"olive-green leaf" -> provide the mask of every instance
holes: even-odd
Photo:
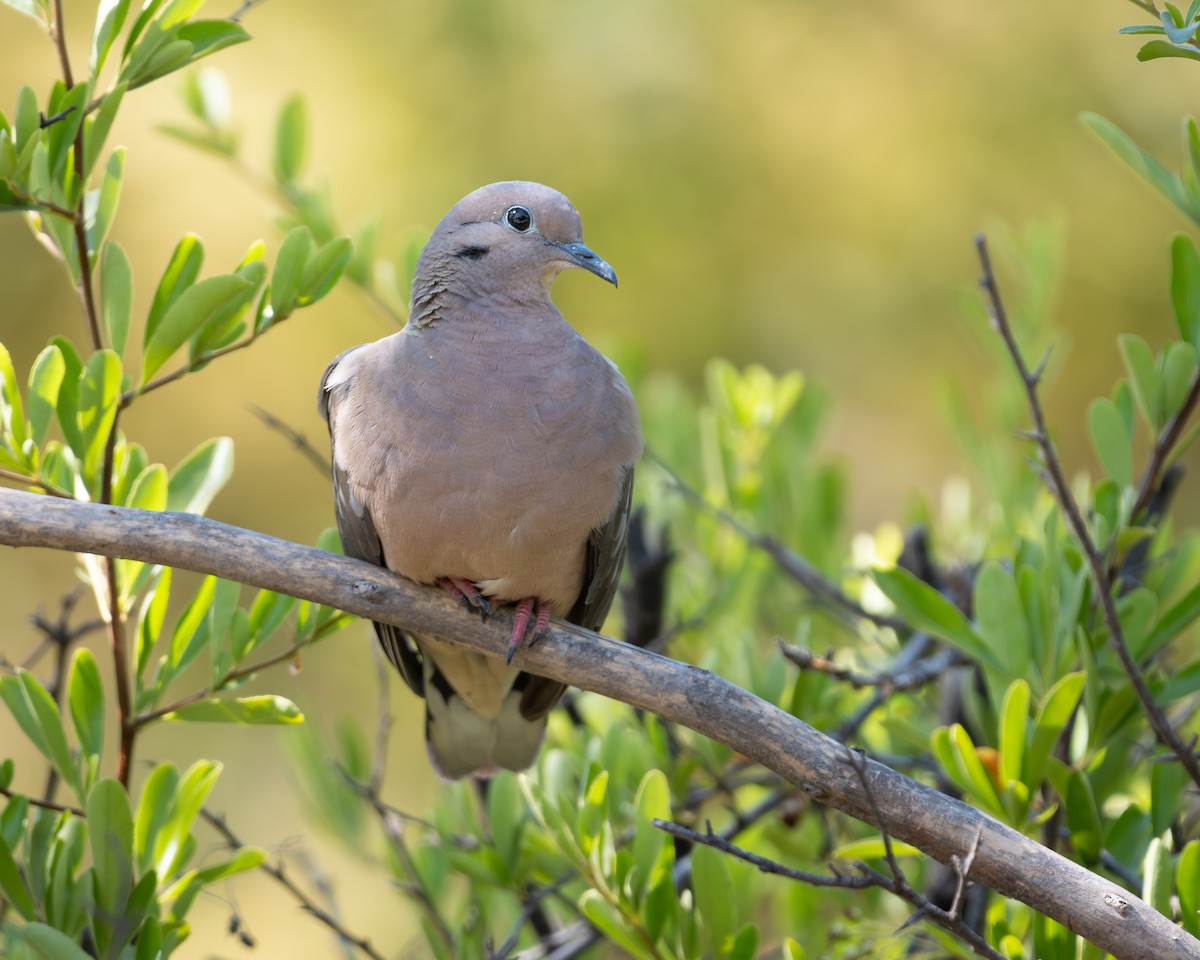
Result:
[[[261,695],[246,698],[228,699],[216,698],[192,704],[165,715],[163,720],[174,721],[216,723],[230,723],[246,725],[286,725],[303,723],[303,715],[295,704],[283,697],[271,695]]]
[[[82,787],[78,770],[71,756],[58,706],[54,699],[36,677],[24,669],[18,668],[16,677],[25,701],[40,733],[41,742],[37,744],[64,782],[69,783],[82,800]]]
[[[286,101],[279,114],[276,125],[273,161],[273,168],[276,181],[282,185],[291,184],[303,169],[308,136],[307,127],[307,114],[305,101],[299,94],[295,94]]]
[[[901,615],[916,628],[924,630],[950,643],[968,656],[994,668],[1003,669],[999,656],[991,650],[966,617],[951,601],[906,570],[897,567],[889,570],[874,570],[872,575],[880,589],[896,606]]]
[[[346,271],[353,255],[353,245],[348,237],[338,236],[329,241],[306,265],[297,300],[298,306],[308,306],[322,299],[332,288]]]
[[[1082,122],[1106,144],[1122,161],[1159,191],[1175,206],[1191,218],[1195,218],[1182,185],[1178,177],[1167,170],[1156,160],[1135,144],[1128,136],[1109,120],[1096,114],[1086,112],[1081,116]]]
[[[1182,338],[1200,352],[1200,258],[1193,240],[1185,234],[1178,234],[1171,240],[1171,262],[1170,293],[1176,324]]]
[[[83,950],[69,937],[61,931],[40,922],[32,922],[25,925],[20,933],[35,955],[43,960],[91,960],[90,955]]]
[[[1138,52],[1137,59],[1144,62],[1156,59],[1167,58],[1178,58],[1200,60],[1200,51],[1190,47],[1182,47],[1165,40],[1154,40],[1143,45]]]
[[[231,476],[233,468],[233,442],[229,437],[209,439],[201,444],[171,471],[167,507],[168,511],[203,514],[213,499]]]
[[[1075,770],[1070,773],[1066,801],[1067,822],[1072,844],[1084,864],[1093,864],[1099,860],[1103,834],[1099,812],[1090,780],[1084,772]]]
[[[35,445],[40,447],[44,441],[50,425],[54,419],[59,394],[66,372],[66,363],[59,348],[52,344],[42,351],[35,360],[30,373],[28,395],[28,412],[32,438]]]
[[[993,560],[984,564],[976,580],[974,592],[974,606],[978,631],[988,648],[1005,666],[1010,676],[1018,677],[1024,674],[1029,659],[1030,643],[1029,628],[1017,586],[1011,574]]]
[[[1152,352],[1145,340],[1135,334],[1123,334],[1117,340],[1126,368],[1129,373],[1137,403],[1148,423],[1156,430],[1160,425],[1161,417],[1161,386],[1157,369]]]
[[[236,303],[253,295],[255,284],[236,274],[227,274],[209,278],[194,284],[182,293],[170,306],[147,346],[144,358],[141,381],[143,386],[183,344],[222,311],[232,308]]]
[[[1166,346],[1162,362],[1163,417],[1165,422],[1179,412],[1197,376],[1197,358],[1196,349],[1189,343],[1175,341]]]
[[[123,786],[117,780],[106,778],[97,782],[88,795],[87,802],[88,824],[98,904],[113,916],[123,909],[134,881],[134,824],[128,796]]]
[[[116,241],[109,241],[104,247],[100,262],[101,297],[102,313],[108,342],[112,350],[120,356],[124,353],[131,322],[133,290],[131,265],[123,248]]]
[[[36,914],[34,905],[8,843],[4,838],[0,836],[0,894],[15,908],[22,918],[28,921],[33,920]]]
[[[188,42],[193,46],[188,63],[193,62],[221,50],[249,40],[250,36],[241,25],[230,20],[196,20],[181,25],[176,33],[179,39]]]
[[[204,261],[204,248],[201,239],[196,234],[187,234],[177,244],[160,280],[148,314],[143,341],[144,347],[153,339],[168,309],[182,293],[196,281]]]
[[[1194,936],[1200,936],[1200,841],[1193,840],[1187,843],[1180,855],[1176,875],[1176,890],[1180,905],[1180,913],[1184,928]]]
[[[270,296],[272,311],[276,318],[281,318],[294,309],[303,283],[308,263],[313,255],[315,244],[311,230],[304,224],[291,229],[281,245],[272,275]]]
[[[78,423],[84,451],[83,460],[83,474],[94,494],[98,494],[100,488],[99,475],[102,466],[103,452],[116,416],[121,395],[122,367],[120,358],[111,350],[105,349],[96,352],[89,358],[80,376],[78,394]]]
[[[146,779],[138,805],[135,824],[135,849],[139,870],[144,873],[153,866],[157,839],[160,832],[173,816],[175,798],[179,782],[179,773],[171,762],[164,762],[157,765]]]
[[[89,67],[93,78],[101,71],[113,42],[121,30],[127,15],[131,0],[101,0],[98,6],[89,59]]]
[[[1090,405],[1088,411],[1089,432],[1098,457],[1108,476],[1120,487],[1127,487],[1132,483],[1133,463],[1132,438],[1124,420],[1115,403],[1107,397],[1098,397]]]
[[[99,757],[102,751],[104,731],[104,691],[95,657],[89,649],[82,647],[76,650],[70,668],[67,687],[70,712],[77,737],[84,752],[92,757]]]
[[[90,175],[100,154],[101,149],[106,141],[127,88],[126,83],[118,83],[103,96],[99,106],[84,122],[84,152],[85,162],[84,169],[85,177]]]

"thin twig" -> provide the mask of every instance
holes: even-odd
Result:
[[[318,468],[325,477],[329,475],[331,468],[331,463],[309,441],[304,433],[292,427],[263,408],[251,403],[250,409],[264,424],[268,429],[279,433],[287,439],[295,449]]]
[[[68,812],[82,818],[86,818],[86,814],[82,809],[73,806],[31,796],[0,786],[0,795],[12,800],[23,796],[30,805],[57,812]]]
[[[889,692],[900,692],[913,690],[930,683],[951,667],[968,662],[960,653],[952,648],[946,648],[902,671],[885,670],[874,673],[858,673],[850,668],[841,666],[826,658],[815,654],[807,648],[788,644],[780,639],[778,645],[783,655],[802,669],[823,673],[856,689],[879,687]]]
[[[1171,418],[1157,437],[1139,486],[1137,495],[1130,513],[1131,522],[1136,523],[1150,504],[1159,486],[1160,476],[1183,433],[1185,427],[1200,402],[1200,370],[1194,376],[1184,402]]]
[[[264,861],[260,868],[291,893],[303,909],[334,932],[343,941],[350,944],[372,960],[384,960],[384,956],[374,948],[367,937],[358,937],[346,930],[339,920],[309,897],[285,872],[281,861],[278,866]],[[236,851],[245,846],[227,825],[224,816],[216,814],[203,807],[199,813],[222,837],[230,849]]]
[[[132,389],[122,394],[118,409],[123,410],[141,396],[174,382],[195,371],[200,367],[222,357],[241,350],[255,343],[264,331],[260,331],[244,339],[189,361],[173,371],[143,385]],[[272,326],[286,319],[285,315],[272,320]]]
[[[1194,784],[1200,787],[1200,766],[1155,702],[1126,644],[1113,597],[1113,587],[1105,562],[1093,541],[1079,507],[1072,494],[1055,447],[1049,436],[1044,413],[1039,396],[1037,377],[1029,371],[1017,344],[1002,301],[983,234],[978,234],[975,241],[982,272],[980,284],[987,294],[992,322],[1003,340],[1021,380],[1034,426],[1036,441],[1042,453],[1042,465],[1048,475],[1048,486],[1063,510],[1070,527],[1086,556],[1109,633],[1109,642],[1131,683],[1146,715],[1159,740],[1178,757]]]
[[[16,472],[0,468],[0,478],[19,483],[24,486],[40,490],[47,494],[64,499],[75,499],[72,495],[58,488],[48,484],[39,478],[29,477]]]
[[[908,630],[908,626],[902,619],[869,612],[794,551],[780,542],[751,528],[728,511],[709,502],[703,495],[688,484],[678,473],[653,451],[646,449],[645,456],[665,473],[672,486],[688,499],[739,533],[748,542],[769,555],[783,571],[815,597],[876,626],[890,628],[899,632]]]

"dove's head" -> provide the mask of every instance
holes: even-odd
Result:
[[[501,291],[519,299],[548,297],[550,284],[559,273],[569,268],[582,268],[616,285],[618,279],[612,267],[583,243],[580,215],[563,194],[539,183],[520,181],[495,183],[476,190],[459,201],[436,227],[418,263],[414,294],[431,281],[464,286],[471,295],[494,294]]]

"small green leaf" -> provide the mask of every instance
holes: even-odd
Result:
[[[721,956],[727,950],[737,924],[734,899],[731,895],[733,884],[728,861],[725,855],[707,846],[697,845],[692,852],[692,866],[693,886],[696,908],[708,946],[708,950],[712,955]]]
[[[233,441],[228,438],[215,438],[204,442],[175,467],[170,476],[167,511],[203,514],[213,499],[231,476],[233,468]]]
[[[169,598],[171,579],[171,568],[164,568],[158,583],[145,597],[139,614],[137,630],[137,660],[136,675],[140,691],[142,676],[149,662],[153,648],[161,633]]]
[[[802,946],[790,937],[786,937],[783,946],[783,960],[808,960],[808,955]]]
[[[84,368],[79,380],[78,397],[78,425],[84,448],[83,473],[93,494],[97,499],[101,486],[100,475],[105,447],[116,416],[121,396],[122,370],[121,360],[113,351],[105,349],[93,353]]]
[[[284,317],[295,308],[307,267],[315,249],[315,243],[310,229],[303,224],[291,230],[281,245],[272,275],[270,296],[272,312],[277,320]]]
[[[1023,679],[1018,679],[1009,685],[1001,708],[1000,753],[1001,780],[1003,784],[1021,780],[1026,741],[1026,733],[1029,716],[1030,692],[1029,684]]]
[[[1166,346],[1162,364],[1163,414],[1164,422],[1179,412],[1191,388],[1197,373],[1197,361],[1196,350],[1190,343],[1172,342]]]
[[[1099,397],[1092,402],[1088,410],[1089,432],[1095,449],[1102,466],[1110,478],[1120,487],[1127,487],[1132,483],[1133,463],[1132,437],[1115,403],[1106,397]]]
[[[948,599],[904,569],[898,567],[888,570],[873,570],[872,575],[879,587],[894,604],[905,619],[915,627],[933,634],[948,642],[973,659],[997,669],[1002,669],[998,656],[989,648],[962,612]]]
[[[1161,386],[1157,369],[1150,347],[1141,337],[1131,334],[1123,334],[1117,340],[1132,383],[1135,398],[1142,413],[1149,424],[1155,429],[1159,428],[1161,416]]]
[[[118,356],[122,356],[126,345],[131,321],[133,292],[131,267],[126,253],[118,243],[110,240],[103,248],[100,273],[102,297],[102,311],[108,343]]]
[[[993,560],[983,565],[977,578],[974,591],[974,607],[979,634],[995,658],[1006,665],[1009,676],[1018,677],[1025,673],[1030,657],[1030,636],[1024,610],[1017,586],[1011,574]]]
[[[290,185],[303,169],[308,136],[308,127],[305,101],[299,94],[295,94],[286,101],[279,114],[276,125],[273,167],[276,181],[281,185]]]
[[[1182,339],[1200,352],[1200,257],[1193,241],[1188,235],[1178,234],[1171,240],[1171,257],[1170,295],[1178,331]]]
[[[349,237],[339,236],[329,241],[306,265],[297,300],[297,306],[308,306],[320,300],[328,293],[341,277],[349,265],[353,254],[353,247]]]
[[[124,787],[115,780],[106,778],[99,781],[92,789],[87,798],[88,823],[98,904],[110,916],[117,916],[123,909],[133,886],[134,868],[134,825],[128,797]]]
[[[144,873],[154,867],[154,861],[157,839],[164,826],[170,821],[174,811],[174,803],[179,781],[179,773],[172,763],[164,762],[157,765],[146,779],[138,805],[135,826],[135,849],[139,871]]]
[[[31,922],[22,927],[21,934],[28,945],[33,951],[35,956],[44,960],[91,960],[90,955],[80,948],[70,937],[58,930],[40,922]]]
[[[192,63],[202,58],[232,46],[248,41],[251,37],[241,25],[230,20],[196,20],[180,25],[177,34],[178,38],[191,44],[192,48],[188,63]]]
[[[1084,864],[1094,864],[1099,860],[1103,833],[1099,812],[1090,780],[1083,771],[1073,770],[1070,775],[1066,799],[1067,822],[1073,846]]]
[[[1094,133],[1125,163],[1160,192],[1181,211],[1191,218],[1196,218],[1179,178],[1165,169],[1160,163],[1140,148],[1112,122],[1094,113],[1084,113],[1081,117],[1084,124]],[[1164,41],[1156,41],[1169,47]]]
[[[1144,62],[1164,58],[1178,58],[1200,60],[1200,52],[1190,47],[1181,47],[1165,40],[1153,40],[1142,46],[1137,55],[1138,60]]]
[[[89,67],[93,79],[100,73],[112,44],[123,26],[131,0],[100,0],[98,7],[89,60]]]
[[[39,738],[31,738],[50,762],[64,782],[69,783],[82,800],[83,791],[77,768],[71,757],[58,705],[34,675],[18,667],[15,678],[29,712],[37,726]],[[6,684],[11,678],[6,678],[1,682]]]
[[[1151,831],[1154,836],[1162,835],[1172,824],[1182,804],[1187,776],[1181,764],[1172,757],[1169,762],[1151,763]]]
[[[666,776],[661,770],[651,769],[644,776],[637,792],[635,800],[636,818],[634,823],[633,858],[636,875],[635,902],[639,900],[658,883],[670,858],[667,849],[671,844],[670,836],[653,825],[655,819],[666,821],[671,819],[670,800],[670,791]]]
[[[84,118],[85,110],[90,94],[90,83],[80,83],[57,99],[52,93],[48,111],[49,116],[62,115],[61,119],[45,128],[45,140],[48,150],[48,168],[52,180],[58,183],[63,182],[67,159]]]
[[[37,357],[31,369],[28,393],[28,408],[31,436],[35,445],[39,447],[43,444],[50,425],[54,418],[59,394],[66,372],[66,363],[59,348],[52,344],[44,349]]]
[[[95,656],[86,648],[78,648],[71,663],[67,686],[70,711],[77,737],[82,748],[87,755],[98,758],[102,752],[104,729],[104,693]]]
[[[204,260],[203,242],[194,234],[187,234],[178,243],[161,278],[147,318],[143,342],[144,349],[156,335],[158,328],[170,307],[186,289],[196,281]]]
[[[205,325],[227,310],[235,309],[237,304],[248,303],[255,290],[255,284],[236,274],[228,274],[209,278],[196,283],[183,292],[170,306],[147,346],[144,358],[141,381],[143,386],[182,345]]]
[[[1200,841],[1193,840],[1187,843],[1180,855],[1177,869],[1175,886],[1180,905],[1181,920],[1185,929],[1194,936],[1200,936]]]
[[[46,26],[46,19],[42,12],[44,8],[37,0],[3,0],[3,3],[9,7],[34,19],[40,24]]]
[[[588,920],[618,947],[625,950],[630,956],[641,960],[652,956],[634,936],[630,930],[624,918],[609,904],[597,890],[589,888],[580,896],[579,909]]]
[[[32,921],[36,915],[35,908],[18,866],[14,859],[12,850],[5,839],[0,836],[0,893],[7,902],[13,906],[25,921]]]
[[[1170,852],[1159,837],[1154,837],[1150,843],[1143,861],[1143,885],[1142,898],[1154,909],[1167,916],[1171,916],[1172,870],[1172,860]]]
[[[192,704],[164,716],[163,720],[174,721],[214,723],[232,723],[246,725],[285,725],[302,723],[304,718],[295,704],[285,698],[270,694],[237,699],[223,699],[217,698]]]
[[[19,382],[17,378],[11,356],[3,344],[0,344],[0,434],[11,433],[14,448],[20,449],[26,438],[26,423]]]
[[[1032,742],[1028,751],[1025,776],[1023,780],[1032,791],[1041,784],[1051,755],[1061,733],[1078,703],[1086,681],[1086,672],[1078,671],[1064,676],[1053,685],[1043,699],[1036,718]]]
[[[120,195],[124,169],[125,147],[117,147],[110,156],[98,195],[96,205],[88,226],[88,238],[89,254],[94,264],[97,253],[105,242],[115,216]]]
[[[103,95],[99,106],[92,115],[84,119],[84,177],[89,177],[106,141],[127,88],[127,84],[119,83]]]

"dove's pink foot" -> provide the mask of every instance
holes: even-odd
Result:
[[[550,617],[550,602],[530,597],[519,600],[516,606],[512,633],[505,657],[506,664],[510,663],[517,649],[525,639],[525,634],[531,617],[535,618],[534,627],[529,637],[529,645],[535,643],[545,631]]]
[[[491,607],[487,598],[482,595],[473,582],[457,577],[441,577],[435,582],[453,597],[461,601],[465,604],[479,609],[484,619],[491,613]]]

